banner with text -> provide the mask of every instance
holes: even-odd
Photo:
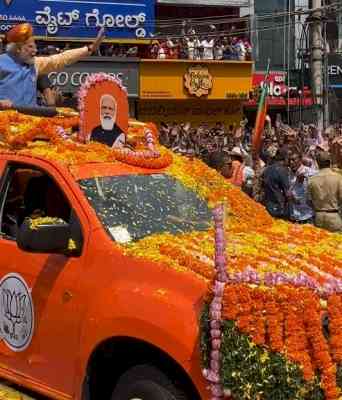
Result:
[[[105,57],[92,57],[78,62],[78,63],[65,67],[64,70],[50,73],[49,77],[53,85],[60,88],[63,93],[75,93],[85,81],[90,74],[97,73],[105,73],[110,75],[121,81],[123,85],[127,90],[129,98],[137,98],[139,94],[139,63],[127,60],[115,61],[112,59]]]
[[[0,0],[0,33],[4,34],[14,25],[20,22],[29,22],[33,24],[36,36],[40,36],[72,38],[93,38],[102,26],[106,27],[106,38],[149,38],[154,32],[155,0],[108,0],[104,1],[84,0],[75,1],[71,0]]]

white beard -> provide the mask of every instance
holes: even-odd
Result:
[[[35,58],[33,57],[23,57],[19,56],[18,58],[23,62],[28,65],[33,65],[35,61]]]
[[[29,57],[25,62],[29,65],[34,65],[35,61],[34,57]]]
[[[111,131],[114,127],[114,119],[112,118],[106,117],[102,117],[101,120],[101,125],[104,130]]]

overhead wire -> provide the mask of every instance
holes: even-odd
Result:
[[[177,18],[173,19],[160,19],[146,20],[144,23],[144,27],[153,26],[162,28],[169,27],[174,28],[178,26],[184,26],[184,20],[189,25],[194,28],[197,26],[210,25],[215,25],[230,23],[248,22],[250,20],[250,16],[238,17],[235,15],[231,15],[218,16],[202,17],[186,18],[181,19]],[[258,22],[265,21],[277,17],[277,18],[301,15],[309,14],[313,11],[309,9],[307,10],[295,10],[290,13],[286,11],[282,12],[274,12],[254,15]],[[340,2],[337,2],[330,5],[323,6],[320,8],[321,10],[333,8],[338,5],[341,6]],[[42,25],[35,24],[35,20],[26,20],[38,26]],[[74,24],[74,26],[78,25],[79,27],[83,25],[78,24]],[[83,26],[88,29],[91,27]]]
[[[222,36],[231,37],[269,31],[276,29],[284,29],[294,24],[299,24],[297,20],[293,21],[293,17],[303,15],[309,15],[312,13],[312,9],[303,10],[301,9],[290,12],[273,12],[254,16],[257,25],[255,29],[249,26],[238,28],[233,31],[225,29],[221,30],[207,30],[192,34],[186,33],[173,34],[168,33],[158,32],[147,38],[142,38],[142,40],[165,39],[166,36],[172,39],[180,39],[186,36],[206,36],[213,37]],[[245,22],[248,26],[250,22],[250,16],[230,19],[226,18],[228,16],[220,16],[221,19],[216,19],[216,17],[199,17],[199,22],[194,25],[189,23],[192,29],[199,27],[209,27],[212,25],[234,24],[238,22]],[[342,7],[340,1],[329,5],[323,6],[319,9],[325,10],[334,8],[336,13],[342,13]],[[81,24],[74,24],[67,29],[70,31],[83,29],[89,31],[95,28]],[[27,20],[36,28],[46,28],[48,27],[37,24],[35,20]],[[285,22],[275,22],[274,24],[265,26],[267,21],[271,23],[273,19],[282,20]],[[171,27],[175,30],[176,25],[172,23],[163,25],[163,28]],[[155,20],[154,26],[156,31],[162,27],[158,25],[158,20]],[[113,26],[113,28],[106,28],[109,32],[121,29]],[[145,28],[149,28],[149,20],[143,24]],[[178,26],[183,27],[183,22]],[[168,21],[176,21],[179,19],[171,20]],[[263,21],[265,23],[260,26],[260,25]],[[289,20],[286,23],[285,19]]]
[[[217,20],[229,18],[229,22],[233,20],[237,22],[242,21],[249,19],[249,16],[239,17],[238,18],[235,14],[225,15],[205,17],[182,18],[166,19],[156,19],[153,21],[157,24],[164,24],[164,20],[167,25],[172,24],[173,26],[177,25],[177,20],[181,26],[185,21],[190,23],[194,21],[209,20],[211,24]],[[275,16],[287,16],[289,15],[288,11],[278,12],[273,11],[269,13],[259,14],[255,16],[260,20],[273,18]],[[297,9],[290,13],[292,15],[310,14],[312,11],[312,9],[307,9],[305,10],[301,9]],[[315,10],[323,10],[336,7],[334,6],[339,6],[342,4],[339,2],[338,2],[323,6]]]
[[[152,22],[157,26],[178,26],[182,26],[185,20],[190,26],[192,22],[196,22],[195,25],[202,25],[208,23],[213,24],[217,23],[236,22],[244,22],[249,20],[250,16],[238,17],[235,15],[223,15],[219,16],[199,17],[192,18],[174,19],[156,19]],[[273,12],[267,13],[254,15],[260,21],[274,18],[275,17],[288,17],[290,13],[286,11],[280,12]],[[309,9],[304,10],[302,9],[298,9],[291,12],[289,16],[306,15],[311,14],[313,10]],[[337,2],[330,5],[323,6],[315,10],[323,10],[341,6],[341,2]],[[179,23],[176,22],[179,21]]]
[[[270,25],[262,27],[257,26],[256,28],[247,27],[234,30],[235,31],[227,30],[220,30],[214,31],[210,30],[206,31],[202,31],[194,34],[181,34],[160,33],[156,34],[152,37],[148,38],[142,38],[142,40],[146,41],[146,39],[151,40],[165,40],[166,38],[171,39],[181,39],[185,37],[199,37],[197,36],[206,37],[232,37],[247,36],[252,33],[258,33],[282,29],[298,24],[301,24],[297,21],[290,20],[289,22],[277,23]],[[90,31],[93,27],[87,27],[83,25],[79,25],[75,24],[75,25],[68,28],[69,31],[75,29],[79,30],[83,28],[85,30]],[[37,24],[32,20],[32,24],[34,28],[43,28],[42,25]],[[109,28],[108,31],[114,31],[119,28]],[[309,21],[308,20],[307,24],[309,25],[313,22]],[[341,10],[342,13],[342,7]]]

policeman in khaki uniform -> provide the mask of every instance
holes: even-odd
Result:
[[[337,232],[342,231],[342,220],[339,211],[339,207],[342,203],[342,176],[331,169],[331,164],[330,153],[322,151],[318,154],[317,161],[320,170],[318,174],[309,179],[308,191],[315,213],[315,226],[328,230],[332,232]]]

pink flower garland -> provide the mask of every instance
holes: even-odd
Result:
[[[59,126],[58,127],[57,125],[56,130],[58,134],[59,135],[60,135],[62,139],[67,140],[71,137],[68,136],[70,136],[65,130],[63,127]]]
[[[215,226],[215,263],[216,277],[214,283],[214,297],[210,305],[210,332],[211,342],[210,365],[209,369],[203,369],[203,375],[209,382],[212,395],[211,400],[221,400],[225,397],[230,396],[230,392],[223,391],[222,385],[220,381],[220,352],[222,332],[221,330],[222,318],[222,302],[225,285],[228,281],[228,276],[226,272],[225,240],[224,223],[224,206],[223,204],[216,207],[213,211]]]
[[[301,272],[297,275],[292,276],[281,272],[267,272],[262,278],[255,269],[248,266],[241,272],[236,272],[232,275],[229,275],[228,280],[229,283],[243,283],[257,285],[262,284],[269,287],[280,285],[290,285],[296,287],[305,287],[314,290],[321,298],[327,298],[334,293],[338,294],[342,293],[342,280],[334,277],[328,278],[326,282],[322,285],[304,272]]]
[[[154,137],[152,132],[150,129],[146,128],[144,130],[146,143],[146,147],[150,150],[149,151],[155,154],[158,154],[158,157],[160,154],[155,149]]]

